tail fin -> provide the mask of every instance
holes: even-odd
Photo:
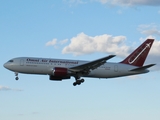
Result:
[[[143,66],[144,63],[148,54],[153,43],[154,39],[148,39],[142,44],[134,51],[125,59],[121,62],[120,63],[128,64],[140,67]]]

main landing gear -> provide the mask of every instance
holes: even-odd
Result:
[[[73,86],[79,85],[85,81],[84,79],[76,79],[75,77],[76,80],[77,81],[73,83]]]
[[[16,76],[15,80],[16,80],[20,79],[18,78],[18,74],[19,73],[15,72],[15,76]]]

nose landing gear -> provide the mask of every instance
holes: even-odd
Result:
[[[15,72],[15,76],[16,76],[15,80],[18,80],[19,79],[18,74],[18,72]]]

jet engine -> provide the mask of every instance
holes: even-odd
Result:
[[[52,76],[51,74],[49,79],[52,80],[62,81],[60,80],[64,79],[70,79],[70,77],[68,73],[68,69],[67,68],[55,67],[52,71]]]
[[[68,72],[68,69],[66,68],[55,67],[53,70],[53,76],[59,77],[66,76],[67,76]]]

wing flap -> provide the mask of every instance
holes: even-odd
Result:
[[[153,66],[157,64],[150,64],[145,66],[144,66],[130,70],[131,71],[139,71],[144,70]]]

